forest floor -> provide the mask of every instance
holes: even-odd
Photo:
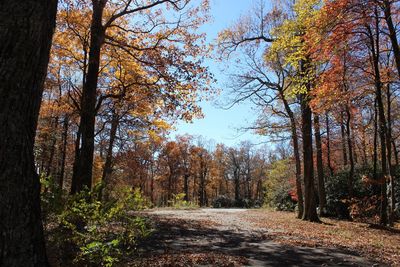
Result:
[[[294,213],[279,212],[264,210],[226,209],[206,209],[184,210],[157,209],[147,211],[140,214],[153,219],[155,232],[150,239],[140,246],[140,260],[134,262],[131,266],[304,266],[400,266],[400,232],[399,228],[387,229],[376,229],[367,224],[333,220],[324,218],[322,224],[306,222],[296,219]]]

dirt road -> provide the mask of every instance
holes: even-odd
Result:
[[[319,247],[315,248],[285,245],[275,242],[270,237],[271,229],[262,228],[252,223],[248,218],[255,215],[253,210],[235,209],[200,209],[196,210],[154,210],[145,212],[145,215],[151,217],[156,223],[157,232],[146,242],[141,254],[147,256],[140,264],[144,266],[384,266],[361,257],[355,253],[344,249]]]

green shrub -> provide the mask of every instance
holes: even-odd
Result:
[[[92,191],[84,190],[76,195],[67,197],[61,212],[55,215],[55,221],[58,226],[54,232],[56,245],[60,246],[61,254],[63,249],[72,250],[69,256],[73,256],[73,262],[68,264],[75,264],[79,266],[113,266],[122,259],[122,250],[124,255],[134,252],[138,241],[150,235],[152,231],[148,223],[145,219],[129,214],[130,211],[136,211],[146,208],[146,201],[141,195],[139,190],[124,189],[119,192],[119,198],[105,202],[97,201],[98,191],[100,187],[96,187]]]
[[[176,209],[195,209],[200,207],[195,203],[190,201],[188,201],[184,200],[185,196],[185,193],[181,193],[177,194],[173,194],[172,200],[169,201],[170,206]]]
[[[373,186],[363,183],[362,178],[363,176],[372,177],[372,170],[369,168],[357,168],[354,173],[353,180],[353,199],[350,199],[349,194],[349,188],[348,184],[349,178],[349,171],[343,171],[336,174],[332,176],[327,177],[325,182],[326,190],[326,197],[327,201],[325,215],[337,217],[341,219],[350,219],[350,203],[357,203],[359,199],[363,199],[366,197],[372,197],[374,194],[373,190],[374,190]],[[358,209],[357,207],[353,207],[354,211]]]
[[[264,205],[268,207],[274,208],[278,210],[285,211],[294,211],[297,203],[293,197],[291,193],[293,192],[293,185],[291,181],[294,176],[294,172],[293,163],[288,159],[283,160],[279,160],[271,164],[271,168],[269,170],[267,174],[267,178],[264,184],[265,190],[265,199]]]
[[[219,195],[218,197],[213,200],[212,204],[213,208],[230,208],[235,206],[235,200],[229,197],[230,196],[223,195]]]

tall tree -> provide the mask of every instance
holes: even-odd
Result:
[[[0,213],[1,220],[0,227],[0,266],[48,266],[45,247],[41,217],[39,179],[35,169],[33,149],[35,134],[48,62],[51,42],[55,24],[57,0],[25,1],[4,0],[0,4],[0,70],[1,74],[0,83]]]

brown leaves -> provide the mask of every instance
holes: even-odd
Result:
[[[167,266],[171,267],[196,266],[212,266],[231,267],[242,266],[248,264],[247,260],[243,257],[235,257],[220,253],[209,252],[207,253],[195,253],[185,252],[187,253],[174,254],[170,254],[166,253],[162,255],[153,256],[145,259],[140,262],[141,266]]]
[[[270,229],[267,236],[277,242],[289,245],[312,247],[332,247],[343,248],[358,252],[363,256],[375,260],[379,260],[391,264],[396,265],[400,264],[400,239],[399,224],[395,230],[381,229],[371,229],[368,224],[344,221],[340,221],[324,218],[322,224],[311,223],[296,219],[293,213],[263,211],[257,211],[251,215],[246,214],[246,218],[251,222],[260,227],[264,227]]]

